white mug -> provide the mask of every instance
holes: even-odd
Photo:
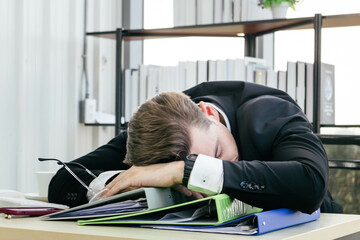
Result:
[[[48,195],[48,190],[49,184],[52,178],[55,174],[57,172],[53,171],[37,171],[36,173],[38,185],[39,196],[42,197],[47,197]]]

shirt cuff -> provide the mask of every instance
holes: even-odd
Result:
[[[223,165],[222,160],[205,155],[199,154],[195,162],[190,175],[187,186],[188,189],[192,190],[211,195],[216,195],[222,191],[224,179],[223,178],[224,173],[223,172]]]
[[[94,197],[94,193],[98,193],[99,192],[105,187],[107,180],[111,178],[113,176],[124,170],[119,170],[121,171],[107,171],[100,174],[89,184],[89,188],[93,190],[93,192],[89,191],[87,193],[87,199],[89,200],[93,198]]]

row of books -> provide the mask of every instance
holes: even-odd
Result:
[[[191,61],[181,62],[176,66],[168,66],[140,65],[138,69],[126,69],[124,73],[125,77],[125,121],[128,122],[133,114],[139,106],[147,100],[162,92],[173,91],[181,92],[203,82],[212,81],[218,81],[237,80],[260,84],[285,91],[297,102],[300,107],[306,114],[311,123],[313,119],[313,64],[302,62],[287,62],[287,71],[275,71],[268,67],[264,59],[246,57],[242,59],[211,60],[205,61]],[[322,77],[321,82],[322,90],[320,107],[322,124],[334,124],[334,65],[322,63]]]
[[[173,0],[174,18],[174,26],[196,25],[207,24],[237,22],[254,20],[271,19],[272,15],[270,10],[261,8],[258,4],[258,0]]]

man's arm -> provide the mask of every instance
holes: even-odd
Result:
[[[97,176],[106,171],[127,169],[130,167],[121,162],[124,160],[126,153],[126,144],[127,136],[126,132],[122,132],[118,136],[114,138],[107,144],[84,156],[73,161],[81,164],[90,170]],[[50,202],[65,204],[71,206],[77,206],[88,202],[87,193],[87,189],[82,186],[75,178],[69,174],[65,168],[61,168],[53,178],[50,183],[49,188],[49,193],[48,197]],[[85,184],[89,185],[95,178],[78,165],[69,163],[68,166]]]
[[[241,145],[242,161],[234,163],[224,161],[224,180],[223,191],[248,203],[264,208],[270,209],[284,207],[298,210],[309,213],[319,208],[327,191],[328,173],[327,157],[320,141],[312,132],[310,124],[298,106],[282,99],[271,96],[264,96],[252,100],[242,106],[237,112],[237,117],[239,121],[239,134]]]
[[[130,187],[138,188],[143,187],[172,187],[176,185],[182,184],[183,175],[184,169],[184,161],[173,161],[175,162],[153,164],[145,166],[132,166],[131,168],[120,174],[112,181],[105,187],[110,190],[101,196],[104,198],[109,197],[119,192]],[[189,191],[186,195],[192,195]]]

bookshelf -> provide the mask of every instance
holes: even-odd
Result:
[[[329,28],[351,26],[360,26],[360,14],[353,14],[324,16],[317,14],[311,17],[288,19],[279,19],[217,24],[189,26],[184,26],[171,28],[155,29],[140,29],[136,30],[116,29],[115,31],[95,32],[88,32],[86,36],[89,36],[112,39],[116,41],[116,87],[115,92],[116,96],[115,113],[116,117],[115,130],[115,134],[118,134],[121,130],[126,128],[126,124],[124,120],[125,110],[125,84],[123,80],[123,66],[122,62],[123,50],[123,42],[126,41],[151,39],[184,37],[191,36],[202,37],[245,37],[245,56],[255,57],[256,47],[255,41],[256,37],[282,30],[314,29],[314,90],[313,127],[313,131],[318,134],[321,139],[326,142],[331,140],[331,144],[339,143],[340,144],[355,144],[360,145],[360,138],[357,136],[341,136],[337,135],[333,136],[323,136],[319,134],[320,130],[320,88],[321,66],[321,32],[322,28]]]

